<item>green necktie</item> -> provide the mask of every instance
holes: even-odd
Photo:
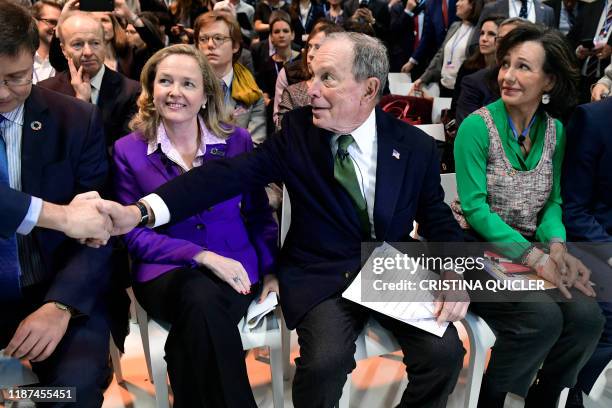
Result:
[[[367,204],[361,191],[359,185],[353,162],[348,153],[348,147],[354,142],[354,138],[350,135],[342,135],[337,139],[338,146],[335,158],[334,167],[334,177],[345,189],[349,194],[353,202],[360,221],[362,233],[369,238],[370,236],[370,227],[369,218],[367,210]]]

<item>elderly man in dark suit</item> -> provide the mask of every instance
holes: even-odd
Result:
[[[562,178],[563,210],[563,218],[569,241],[575,241],[574,247],[578,256],[592,270],[592,280],[599,286],[600,305],[607,321],[600,341],[592,356],[579,374],[576,388],[570,392],[567,407],[575,408],[582,406],[582,392],[589,393],[599,375],[612,358],[612,298],[610,294],[612,287],[612,134],[609,130],[612,126],[612,99],[604,99],[604,101],[578,106],[575,111],[567,128],[567,145]]]
[[[4,185],[0,191],[7,192],[17,200],[9,214],[13,227],[3,221],[0,243],[1,310],[0,317],[0,347],[6,355],[30,361],[42,386],[76,387],[78,406],[101,407],[104,387],[109,374],[108,356],[109,346],[109,319],[106,300],[110,286],[110,248],[94,249],[86,247],[58,232],[35,227],[29,235],[23,235],[36,223],[53,227],[29,212],[37,212],[36,205],[32,206],[32,195],[48,202],[67,203],[78,193],[102,189],[107,178],[107,164],[100,113],[95,106],[31,85],[33,60],[39,42],[36,26],[28,11],[7,0],[0,0],[0,128],[0,184]],[[54,406],[73,406],[68,402]],[[122,338],[116,337],[117,344],[122,344]],[[18,221],[17,234],[12,230]],[[3,199],[2,209],[8,207]]]
[[[140,93],[140,87],[139,83],[128,78],[104,65],[106,47],[103,38],[103,27],[91,14],[78,11],[71,11],[61,16],[58,31],[63,52],[68,61],[69,70],[59,73],[54,77],[41,82],[37,85],[98,105],[102,113],[107,146],[111,146],[114,141],[130,132],[128,125],[130,119],[136,111],[136,101]]]
[[[347,376],[355,367],[355,341],[367,319],[372,316],[396,336],[404,352],[404,361],[409,367],[409,383],[399,406],[444,407],[457,379],[464,352],[454,327],[450,324],[443,336],[439,337],[375,313],[339,296],[360,270],[361,241],[410,241],[409,233],[415,220],[419,222],[419,231],[431,241],[462,241],[462,232],[443,201],[444,193],[440,185],[439,164],[435,141],[423,132],[384,113],[377,105],[388,74],[388,60],[385,47],[379,40],[358,33],[333,33],[326,38],[312,61],[313,76],[308,89],[312,105],[287,113],[283,119],[282,132],[269,139],[253,152],[228,160],[217,160],[192,170],[160,188],[134,205],[124,207],[109,201],[105,209],[113,219],[118,234],[138,225],[158,225],[181,220],[220,201],[273,181],[284,181],[292,201],[292,221],[279,262],[279,278],[281,302],[288,327],[297,329],[301,351],[293,387],[293,402],[296,407],[330,407],[338,402]],[[439,322],[460,320],[466,314],[467,302],[456,302],[446,297],[440,305]],[[451,273],[444,279],[457,277]]]

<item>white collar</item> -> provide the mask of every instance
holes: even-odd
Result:
[[[231,88],[232,80],[233,82],[234,73],[233,66],[228,73],[224,76],[222,78],[223,81],[226,85],[229,90]]]
[[[8,126],[7,122],[11,122],[20,126],[23,126],[24,110],[24,104],[22,103],[12,111],[4,113],[0,113],[5,119],[6,119],[2,125],[2,127]]]
[[[93,87],[95,87],[96,90],[100,91],[101,89],[101,85],[105,71],[106,67],[103,63],[101,69],[97,72],[95,76],[90,79],[90,82]]]
[[[166,155],[170,155],[170,151],[174,149],[168,136],[164,125],[161,122],[157,130],[156,139],[149,141],[147,149],[147,155],[151,155],[160,147],[162,152]],[[204,155],[206,151],[206,144],[226,144],[226,140],[218,137],[208,130],[202,118],[198,115],[198,121],[200,126],[201,144],[195,157],[199,157]]]
[[[372,138],[376,136],[376,120],[375,109],[372,109],[372,111],[364,122],[350,133],[355,141],[355,145],[358,150],[363,153],[369,153],[367,151],[372,144]],[[332,140],[334,144],[337,144],[337,141],[341,134],[335,134]]]

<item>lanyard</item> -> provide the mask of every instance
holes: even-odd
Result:
[[[522,147],[524,141],[529,135],[530,130],[535,121],[535,119],[537,115],[537,113],[533,115],[533,116],[527,127],[522,131],[520,135],[519,135],[513,122],[510,116],[508,114],[508,122],[514,137]]]
[[[449,57],[447,61],[447,65],[451,65],[452,63],[453,58],[455,50],[457,47],[460,41],[470,32],[471,32],[471,27],[469,27],[461,33],[459,32],[463,29],[464,25],[462,24],[458,31],[457,31],[453,37],[453,42],[451,46],[450,53]]]

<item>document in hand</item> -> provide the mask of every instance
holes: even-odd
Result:
[[[26,385],[38,383],[38,379],[34,373],[28,368],[17,358],[9,357],[4,355],[4,350],[0,350],[0,389],[18,385]]]
[[[411,290],[395,291],[392,297],[385,296],[385,301],[362,301],[362,278],[366,273],[370,277],[375,258],[395,258],[397,254],[403,256],[402,252],[385,242],[374,250],[357,276],[348,288],[343,292],[342,297],[375,311],[406,323],[438,336],[442,337],[449,323],[445,321],[440,327],[437,323],[436,318],[433,314],[435,297],[431,292],[424,290]],[[417,270],[410,272],[410,280],[417,281],[422,279],[431,280],[438,280],[438,275],[419,266]],[[407,271],[396,269],[387,271],[380,277],[386,281],[400,281]],[[364,284],[370,284],[370,280],[364,280]]]
[[[275,292],[270,292],[263,302],[258,303],[258,297],[254,298],[247,311],[246,317],[243,329],[243,332],[249,332],[256,328],[260,323],[263,317],[275,309],[278,303],[277,296]]]

